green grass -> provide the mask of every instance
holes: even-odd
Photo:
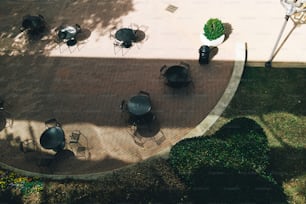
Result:
[[[306,69],[272,69],[268,70],[263,68],[246,68],[239,87],[231,103],[222,116],[207,134],[210,135],[219,129],[226,123],[234,118],[241,117],[246,117],[255,120],[264,130],[268,140],[268,144],[271,150],[270,157],[270,171],[280,187],[284,189],[289,198],[290,203],[306,203],[306,90]],[[99,202],[106,203],[114,202],[129,203],[177,203],[193,199],[187,196],[188,186],[179,179],[166,160],[162,159],[157,159],[138,164],[134,167],[114,174],[94,182],[66,181],[59,182],[51,181],[44,181],[44,190],[38,195],[29,195],[20,199],[24,203],[95,203]],[[10,197],[14,196],[14,192],[9,192],[6,196]]]
[[[291,69],[293,68],[284,69],[246,68],[239,87],[232,101],[220,119],[214,126],[210,132],[216,131],[219,127],[230,119],[242,116],[252,118],[262,126],[268,137],[269,145],[271,149],[271,170],[274,176],[290,198],[290,203],[306,203],[306,189],[305,185],[306,179],[306,83],[306,69]]]

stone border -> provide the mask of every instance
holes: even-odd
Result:
[[[221,115],[229,104],[236,92],[238,88],[240,81],[244,68],[247,54],[246,49],[246,43],[237,43],[235,50],[235,61],[232,75],[228,85],[224,93],[216,105],[205,119],[200,123],[193,129],[182,138],[183,139],[200,136],[204,135],[217,120]],[[13,171],[19,174],[31,177],[38,177],[44,179],[61,180],[68,179],[89,181],[91,180],[95,180],[104,176],[110,175],[125,169],[131,168],[138,164],[132,164],[124,167],[109,171],[97,173],[84,174],[76,175],[58,175],[44,174],[32,172],[27,171],[16,168],[0,162],[0,167],[7,170]],[[153,159],[158,158],[168,158],[170,152],[171,146],[170,146],[157,154],[141,162],[147,162]]]

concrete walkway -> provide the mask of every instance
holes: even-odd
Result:
[[[12,115],[14,126],[5,128],[0,134],[2,140],[0,145],[7,147],[1,154],[1,161],[19,168],[46,173],[48,170],[37,167],[37,161],[42,155],[55,154],[44,150],[39,145],[39,138],[44,129],[44,121],[55,116],[62,124],[68,141],[72,130],[79,129],[83,134],[83,142],[87,148],[86,158],[58,164],[48,173],[61,174],[74,174],[106,171],[140,161],[162,152],[168,151],[171,146],[183,138],[201,135],[208,129],[228,105],[238,86],[244,63],[246,41],[248,53],[248,64],[263,64],[269,57],[283,20],[284,10],[279,3],[271,0],[251,2],[224,0],[216,2],[192,0],[187,3],[183,0],[169,1],[120,0],[116,1],[104,1],[94,0],[86,2],[78,0],[32,1],[3,1],[0,6],[1,31],[0,42],[0,62],[2,69],[0,80],[4,87],[1,94],[9,103],[7,109]],[[150,92],[159,124],[158,132],[152,138],[142,138],[142,146],[138,145],[123,122],[118,108],[122,99],[127,99],[141,89]],[[225,23],[227,34],[225,41],[213,51],[210,65],[200,66],[197,61],[198,57],[198,50],[201,45],[200,38],[204,23],[211,17],[218,17]],[[173,93],[165,87],[159,76],[160,66],[176,64],[181,61],[189,63],[195,87],[190,93]],[[114,54],[113,40],[109,38],[110,31],[137,23],[145,32],[145,40],[122,53]],[[306,28],[302,25],[295,29],[275,58],[275,64],[284,62],[303,65],[305,41],[300,33]],[[70,49],[64,45],[60,47],[54,42],[55,30],[61,23],[72,24],[79,23],[87,35],[77,46]],[[26,35],[18,30],[22,16],[28,14],[43,14],[48,24],[49,32],[40,39],[28,39]],[[19,151],[19,143],[26,140],[32,140],[37,144],[34,153],[24,154]],[[292,25],[290,20],[288,28]]]

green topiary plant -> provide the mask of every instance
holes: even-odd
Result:
[[[208,40],[214,40],[218,38],[224,34],[224,28],[223,24],[221,20],[217,18],[210,18],[206,23],[204,26],[204,34]]]

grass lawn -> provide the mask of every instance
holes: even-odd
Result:
[[[278,184],[282,187],[289,198],[289,203],[306,203],[306,90],[306,69],[280,69],[246,68],[239,87],[236,94],[231,103],[222,116],[206,135],[211,135],[227,122],[234,118],[241,117],[247,117],[256,121],[264,130],[268,138],[268,143],[271,149],[270,157],[271,161],[270,171],[271,171]],[[124,170],[120,170],[98,181],[64,181],[60,182],[54,181],[44,181],[44,186],[42,191],[30,193],[26,195],[19,194],[15,192],[6,192],[5,197],[15,197],[15,203],[21,202],[26,203],[146,203],[155,202],[164,203],[184,203],[187,199],[187,193],[188,186],[180,180],[171,168],[167,160],[161,159],[154,159],[137,164]]]
[[[208,134],[210,134],[215,131],[230,119],[242,116],[252,118],[263,127],[268,137],[269,145],[271,149],[270,159],[272,172],[277,181],[283,188],[292,203],[306,203],[306,90],[306,70],[289,68],[287,69],[278,69],[252,68],[250,67],[245,69],[240,85],[230,105]]]

